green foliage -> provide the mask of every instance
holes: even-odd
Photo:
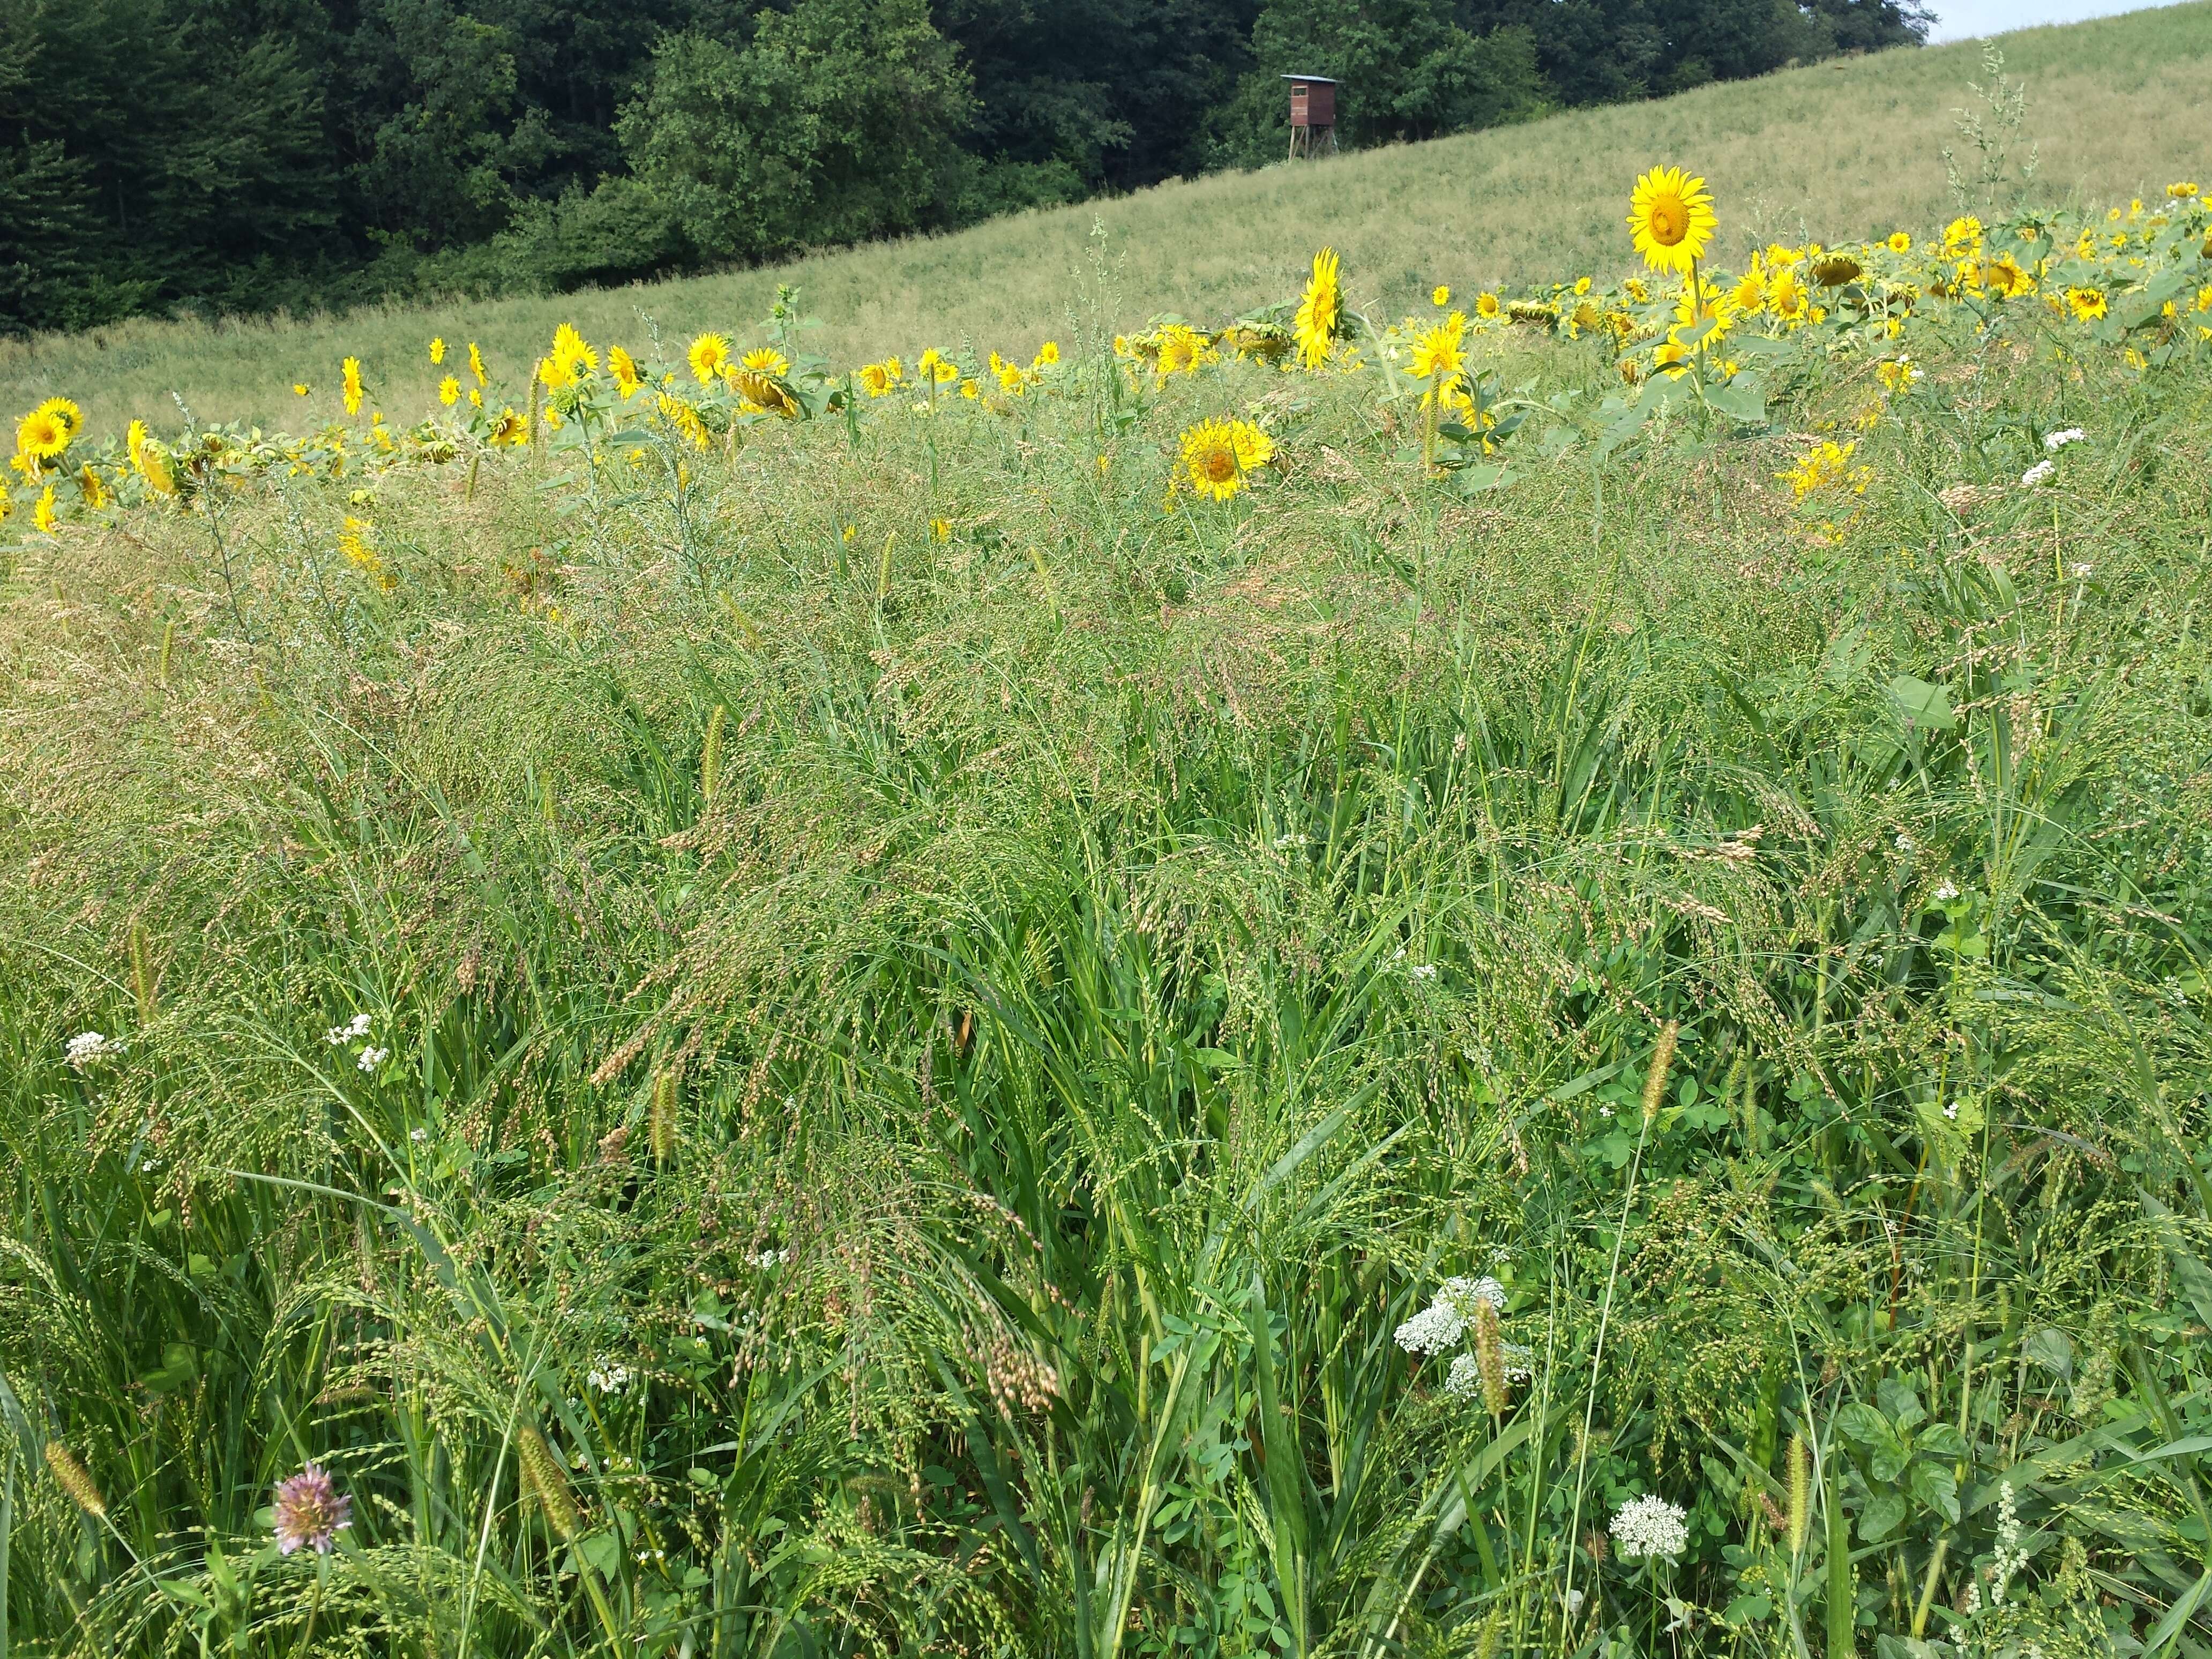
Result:
[[[799,0],[788,13],[766,12],[744,49],[697,33],[676,36],[659,49],[644,92],[617,125],[639,183],[665,204],[672,220],[703,258],[756,259],[815,243],[837,243],[942,223],[957,178],[956,138],[966,122],[970,88],[950,47],[930,25],[924,0]]]
[[[1833,328],[1777,368],[1763,420],[1707,417],[1692,400],[1614,436],[1613,353],[1522,328],[1481,337],[1480,369],[1534,410],[1506,483],[1470,498],[1428,478],[1370,380],[1228,364],[1162,386],[1122,374],[1092,318],[1056,397],[728,428],[700,450],[572,421],[515,468],[307,477],[16,546],[0,597],[0,1516],[10,1652],[1316,1654],[1972,1656],[2188,1650],[2207,1637],[2208,984],[2205,348],[2190,340],[2146,373],[2021,306],[1912,319],[1921,386],[1881,403],[1864,329]],[[1232,409],[1269,421],[1285,464],[1227,503],[1160,502],[1178,429]],[[332,1556],[275,1554],[264,1511],[275,1480],[316,1460],[354,1508]],[[1799,504],[1778,480],[1811,431],[1852,430],[1867,492]],[[1610,1518],[1650,1495],[1684,1510],[1680,1553],[1627,1559]],[[1503,1409],[1465,1382],[1480,1279],[1496,1281]],[[389,589],[345,559],[339,534],[371,519]],[[2084,427],[2041,489],[2018,481],[2062,426]]]

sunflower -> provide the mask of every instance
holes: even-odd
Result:
[[[487,383],[486,371],[478,345],[474,342],[471,342],[468,348],[468,356],[471,371],[479,388]]]
[[[16,430],[17,456],[37,463],[58,459],[67,447],[72,434],[70,426],[46,405],[41,405],[20,420]],[[29,468],[18,468],[27,472]]]
[[[780,375],[763,370],[740,368],[731,373],[730,383],[748,411],[775,414],[785,418],[797,418],[803,411],[793,392]]]
[[[529,441],[529,423],[527,418],[508,407],[503,407],[501,414],[494,423],[489,434],[489,441],[495,446],[520,447]]]
[[[143,475],[146,471],[146,459],[149,438],[149,429],[143,419],[134,418],[126,428],[126,450],[132,469]]]
[[[2033,291],[2034,281],[2019,264],[2012,253],[2007,251],[1996,259],[1980,266],[1978,275],[1981,286],[2002,298]]]
[[[1208,336],[1183,324],[1166,324],[1159,330],[1157,374],[1163,381],[1176,373],[1194,373],[1202,365],[1218,362],[1218,355]]]
[[[35,505],[33,512],[34,528],[42,532],[52,532],[56,522],[54,489],[50,483],[45,489]]]
[[[1856,280],[1863,274],[1863,268],[1857,259],[1844,252],[1829,252],[1813,262],[1812,271],[1815,282],[1824,287],[1840,287]]]
[[[438,388],[438,396],[441,404],[449,408],[456,404],[461,393],[458,378],[449,375],[442,379]]]
[[[2085,322],[2099,319],[2106,316],[2107,309],[2106,296],[2102,289],[2093,287],[2069,287],[2065,293],[2066,302],[2076,320]]]
[[[695,408],[683,399],[664,392],[656,395],[657,408],[662,417],[696,447],[706,448],[709,442],[709,436]]]
[[[702,386],[710,384],[723,374],[729,362],[729,343],[726,337],[713,333],[703,333],[695,338],[688,350],[687,360],[695,379]]]
[[[1318,369],[1326,362],[1332,343],[1341,327],[1343,307],[1340,258],[1333,247],[1325,247],[1314,257],[1310,276],[1297,310],[1294,325],[1301,364],[1309,370]]]
[[[897,359],[892,358],[881,362],[863,365],[857,372],[858,380],[869,397],[874,398],[887,395],[898,386],[901,377],[901,366]]]
[[[624,349],[618,345],[609,347],[607,360],[608,370],[615,381],[622,399],[627,403],[642,386],[642,378],[634,359]]]
[[[1440,309],[1449,306],[1451,300],[1451,290],[1448,285],[1439,284],[1432,289],[1431,299],[1433,306]]]
[[[772,348],[762,347],[748,351],[740,361],[739,368],[747,372],[782,376],[788,375],[790,365],[782,354]]]
[[[2185,200],[2198,198],[2200,186],[2194,181],[2177,181],[2166,187],[2166,195],[2171,198]]]
[[[344,408],[349,416],[357,416],[363,399],[363,390],[361,374],[361,364],[356,357],[348,356],[342,362],[342,371]]]
[[[962,378],[959,368],[933,347],[925,349],[918,361],[917,370],[919,377],[925,384],[933,386],[951,383]]]
[[[1704,179],[1691,176],[1676,167],[1650,169],[1636,180],[1627,221],[1636,249],[1651,270],[1686,274],[1703,253],[1717,224]]]
[[[1755,258],[1741,277],[1730,291],[1730,299],[1739,314],[1748,316],[1755,314],[1765,307],[1766,296],[1765,276]]]
[[[1954,220],[1946,228],[1943,237],[1942,250],[1945,258],[1954,259],[1975,256],[1979,252],[1983,243],[1984,228],[1978,217],[1969,215]]]
[[[550,350],[540,362],[538,374],[550,391],[576,385],[598,365],[597,356],[571,324],[564,323],[556,327]]]
[[[1906,232],[1900,229],[1893,233],[1887,240],[1887,246],[1892,252],[1901,255],[1910,252],[1912,244],[1911,236]]]
[[[1060,361],[1060,349],[1056,341],[1048,340],[1042,343],[1033,360],[1032,368],[1055,365]]]
[[[1424,331],[1416,338],[1410,370],[1415,379],[1440,381],[1455,378],[1463,371],[1465,362],[1462,343],[1467,320],[1463,313],[1453,312],[1442,322]]]
[[[1226,500],[1244,487],[1249,475],[1273,458],[1273,441],[1259,428],[1245,421],[1210,419],[1185,431],[1181,438],[1182,471],[1194,491],[1216,500]]]
[[[89,510],[98,510],[106,506],[110,501],[109,494],[94,468],[88,463],[80,469],[77,481],[85,505]]]
[[[441,337],[434,337],[428,346],[429,361],[434,367],[442,365],[447,349],[446,343]]]
[[[292,389],[295,395],[301,398],[305,398],[310,394],[312,388],[308,383],[294,383]]]

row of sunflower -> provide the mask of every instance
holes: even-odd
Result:
[[[1996,224],[1963,215],[1923,242],[1902,229],[1863,243],[1759,246],[1733,272],[1708,261],[1719,222],[1703,179],[1663,167],[1635,181],[1627,226],[1647,272],[1602,287],[1589,275],[1510,297],[1483,291],[1464,309],[1438,286],[1432,314],[1379,325],[1346,303],[1343,265],[1333,249],[1316,254],[1301,295],[1209,329],[1170,315],[1113,342],[1114,356],[1133,390],[1238,361],[1290,373],[1379,375],[1382,398],[1413,410],[1425,469],[1450,471],[1488,456],[1535,407],[1515,408],[1474,365],[1485,336],[1518,331],[1592,343],[1613,355],[1624,387],[1607,407],[1630,424],[1676,396],[1695,395],[1726,417],[1763,421],[1767,384],[1808,353],[1872,353],[1886,393],[1906,396],[1920,374],[1909,349],[1912,331],[1927,325],[2041,333],[2057,353],[2118,348],[2141,371],[2212,341],[2212,214],[2194,182],[2092,218],[2029,212]],[[477,343],[466,344],[467,374],[442,377],[436,410],[403,429],[374,410],[366,428],[355,422],[370,398],[361,361],[345,357],[338,378],[347,418],[295,436],[240,426],[199,427],[166,441],[134,420],[118,444],[88,445],[79,406],[51,398],[21,418],[0,518],[26,507],[34,529],[163,501],[190,506],[214,483],[240,489],[255,477],[355,474],[471,461],[523,446],[617,452],[642,463],[649,446],[733,448],[749,425],[890,408],[926,416],[963,405],[1002,412],[1071,384],[1056,343],[1023,362],[995,352],[969,364],[939,349],[863,364],[844,374],[789,354],[795,295],[785,289],[768,326],[777,343],[738,352],[723,333],[701,333],[671,362],[591,342],[563,323],[517,393],[495,385]],[[1171,488],[1218,499],[1236,494],[1277,455],[1275,441],[1250,421],[1223,416],[1183,432]],[[443,338],[429,343],[430,363],[446,365]]]

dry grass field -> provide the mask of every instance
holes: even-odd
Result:
[[[1980,45],[1970,43],[1814,66],[1645,104],[1580,112],[1516,127],[1297,166],[1208,177],[1116,200],[1012,217],[949,235],[824,253],[786,265],[590,293],[261,322],[135,321],[86,335],[0,343],[0,407],[17,409],[58,393],[82,402],[95,430],[115,429],[135,415],[171,424],[176,392],[201,418],[299,424],[289,386],[303,373],[334,382],[342,356],[360,356],[379,400],[393,418],[412,418],[428,405],[437,379],[422,350],[431,335],[477,341],[510,374],[566,319],[591,337],[641,337],[647,317],[672,339],[762,316],[779,283],[796,283],[823,326],[811,342],[839,362],[969,341],[1024,355],[1060,330],[1097,226],[1117,269],[1117,309],[1127,324],[1163,311],[1208,319],[1293,288],[1315,245],[1333,241],[1357,276],[1352,301],[1395,313],[1436,283],[1487,287],[1624,267],[1619,198],[1626,181],[1656,156],[1696,156],[1718,195],[1737,205],[1718,252],[1728,261],[1766,237],[1843,239],[1942,221],[1953,209],[1942,154],[1979,70]],[[2028,128],[2040,145],[2038,196],[2052,200],[2123,198],[2183,175],[2212,150],[2212,3],[2201,3],[2004,38],[2008,73],[2029,87]]]

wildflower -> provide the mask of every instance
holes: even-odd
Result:
[[[1434,963],[1419,963],[1407,969],[1409,978],[1422,981],[1432,981],[1437,977],[1438,970]]]
[[[1451,299],[1451,290],[1449,286],[1440,284],[1433,289],[1431,295],[1432,305],[1437,308],[1441,309],[1449,305]]]
[[[1686,1510],[1654,1494],[1631,1500],[1616,1513],[1609,1528],[1621,1555],[1626,1559],[1680,1555],[1688,1546]]]
[[[1226,500],[1244,487],[1249,473],[1273,459],[1273,441],[1257,427],[1245,421],[1210,419],[1183,432],[1181,441],[1182,468],[1193,489],[1217,500]]]
[[[2075,562],[2067,565],[2067,574],[2069,579],[2079,580],[2087,580],[2094,575],[2094,567],[2091,562]]]
[[[628,402],[642,386],[642,378],[635,361],[624,348],[611,344],[607,356],[607,366],[623,401]]]
[[[664,392],[656,395],[656,406],[662,418],[696,447],[706,448],[709,441],[708,434],[695,408],[684,400]]]
[[[305,1547],[327,1556],[335,1545],[337,1534],[350,1527],[350,1498],[337,1492],[326,1471],[312,1462],[297,1474],[278,1483],[274,1498],[274,1529],[280,1553],[289,1555]]]
[[[1060,360],[1060,349],[1056,341],[1048,340],[1042,344],[1033,361],[1032,368],[1056,365]]]
[[[368,1047],[362,1049],[357,1060],[357,1068],[364,1073],[373,1073],[390,1057],[390,1049]]]
[[[441,337],[434,337],[429,344],[428,351],[429,360],[433,366],[442,365],[446,353],[446,343]]]
[[[529,442],[529,423],[526,416],[517,413],[510,407],[503,407],[501,414],[493,425],[488,435],[489,442],[495,446],[518,447]]]
[[[1476,316],[1486,321],[1495,320],[1500,316],[1501,307],[1498,296],[1493,293],[1486,291],[1479,294],[1475,304]]]
[[[896,358],[882,362],[863,365],[857,372],[857,377],[862,388],[871,398],[881,398],[893,392],[900,383],[899,366]]]
[[[1480,1278],[1454,1277],[1443,1282],[1428,1308],[1396,1328],[1393,1340],[1410,1353],[1437,1353],[1457,1346],[1468,1330],[1477,1302],[1487,1303],[1494,1310],[1503,1310],[1506,1297],[1504,1288],[1496,1279],[1486,1275]]]
[[[1456,376],[1465,368],[1462,343],[1467,320],[1463,314],[1455,311],[1447,319],[1421,333],[1416,339],[1410,370],[1414,378],[1436,381]]]
[[[2199,186],[2195,181],[2180,181],[2171,184],[2165,188],[2167,198],[2178,199],[2192,199],[2199,195]]]
[[[1892,252],[1901,255],[1910,252],[1912,245],[1911,239],[1908,233],[1901,229],[1893,233],[1887,240],[1887,246]]]
[[[1704,251],[1717,223],[1703,179],[1688,175],[1677,167],[1652,168],[1637,179],[1627,220],[1636,250],[1652,270],[1686,275]]]
[[[1983,226],[1977,216],[1967,215],[1955,219],[1946,227],[1942,242],[1942,256],[1951,260],[1978,255],[1983,245]]]
[[[347,356],[342,362],[343,392],[344,408],[349,416],[357,416],[364,398],[360,362],[357,357]]]
[[[56,524],[55,496],[52,486],[48,484],[42,493],[33,508],[33,526],[40,532],[52,532]]]
[[[368,539],[373,527],[369,521],[347,515],[338,538],[338,548],[349,562],[364,572],[384,591],[390,592],[397,584]]]
[[[687,361],[696,380],[702,386],[710,384],[722,374],[729,363],[729,343],[726,337],[710,332],[701,334],[693,340],[687,352]]]
[[[1893,397],[1908,394],[1913,384],[1923,377],[1923,371],[1905,356],[1893,360],[1884,361],[1877,365],[1877,374],[1886,391]]]
[[[126,1046],[122,1039],[106,1036],[96,1030],[87,1030],[68,1039],[64,1051],[66,1062],[74,1069],[82,1071],[98,1060],[122,1052]]]
[[[1341,325],[1343,305],[1340,262],[1334,247],[1325,247],[1314,256],[1310,275],[1293,320],[1300,363],[1309,371],[1320,368],[1326,362],[1331,345]]]
[[[782,376],[789,374],[790,364],[781,353],[772,348],[762,347],[748,351],[740,361],[739,368],[752,373]]]
[[[325,1040],[330,1046],[337,1046],[367,1036],[371,1026],[371,1016],[365,1012],[356,1014],[349,1024],[327,1029]]]
[[[469,363],[471,374],[481,389],[487,382],[486,372],[477,343],[472,341],[468,347]]]
[[[2076,320],[2086,322],[2100,319],[2106,316],[2107,309],[2106,297],[2103,290],[2094,287],[2069,287],[2065,293],[2065,301]]]
[[[2072,443],[2086,441],[2087,436],[2083,429],[2076,428],[2063,429],[2047,434],[2044,441],[2044,447],[2047,452],[2054,453]]]
[[[2038,488],[2045,482],[2056,470],[2055,461],[2046,459],[2035,464],[2024,472],[2020,481],[2022,487],[2031,489]]]
[[[441,404],[452,408],[458,401],[460,392],[459,384],[456,377],[449,375],[442,378],[438,389],[438,396]]]
[[[950,542],[951,532],[951,526],[950,520],[940,516],[930,520],[930,532],[933,539],[940,543]]]
[[[620,1394],[627,1390],[634,1375],[628,1367],[606,1360],[587,1371],[586,1382],[595,1390],[603,1394]]]
[[[292,390],[295,395],[303,398],[310,395],[312,388],[308,383],[293,383]]]
[[[19,422],[16,430],[17,453],[42,462],[57,459],[68,447],[76,428],[67,411],[75,411],[76,406],[59,399],[51,399],[37,407]]]
[[[106,1504],[96,1484],[80,1460],[59,1440],[48,1440],[44,1446],[44,1459],[60,1486],[82,1510],[96,1518],[106,1516]]]
[[[1935,889],[1934,898],[1940,903],[1948,903],[1960,897],[1960,889],[1950,880],[1945,879]]]
[[[1870,470],[1863,467],[1854,469],[1848,464],[1856,447],[1856,441],[1839,446],[1827,440],[1802,457],[1788,472],[1776,476],[1790,485],[1795,499],[1801,501],[1813,493],[1832,485],[1847,484],[1856,493],[1863,493],[1871,478]]]

